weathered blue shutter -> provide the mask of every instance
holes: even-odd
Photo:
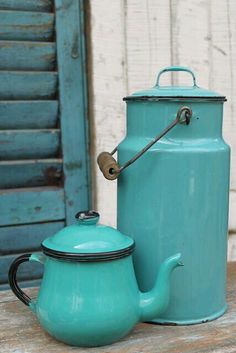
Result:
[[[75,211],[88,208],[88,181],[86,135],[87,103],[86,99],[85,60],[83,36],[84,30],[82,0],[4,0],[0,0],[0,256],[0,287],[7,283],[7,269],[15,256],[23,252],[38,251],[41,241],[64,226],[73,222]],[[19,279],[29,284],[41,275],[42,271],[40,267],[27,264],[19,271]]]

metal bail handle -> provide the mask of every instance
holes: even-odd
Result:
[[[105,178],[109,180],[115,180],[119,175],[122,171],[132,164],[138,159],[147,151],[159,140],[165,135],[173,128],[179,123],[184,123],[188,125],[192,116],[192,109],[186,106],[182,106],[178,111],[174,120],[158,135],[140,151],[133,157],[129,160],[122,166],[120,166],[112,155],[117,151],[117,146],[111,153],[105,152],[100,153],[97,159],[97,163]]]

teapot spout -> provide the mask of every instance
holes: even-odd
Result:
[[[170,277],[172,272],[175,268],[179,266],[183,266],[183,262],[180,262],[181,254],[179,253],[166,259],[161,265],[157,277],[156,282],[152,290],[144,293],[140,293],[140,306],[141,316],[140,321],[146,321],[151,320],[156,317],[160,315],[164,311],[165,311],[167,307],[169,302],[170,292]]]

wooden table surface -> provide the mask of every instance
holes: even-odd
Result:
[[[221,353],[236,353],[236,285],[235,281],[236,269],[236,263],[230,263],[228,269],[228,300],[229,308],[226,314],[217,320],[204,324],[188,326],[163,326],[148,324],[141,324],[137,325],[131,334],[120,341],[112,345],[98,348],[79,348],[67,346],[55,340],[42,330],[33,314],[9,291],[0,292],[0,353],[56,353],[85,352],[108,353],[112,352],[117,353]],[[35,296],[36,288],[26,290],[31,296]]]

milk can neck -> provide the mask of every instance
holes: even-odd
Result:
[[[176,117],[176,113],[181,106],[182,105],[186,105],[185,103],[177,102],[171,104],[167,104],[164,102],[150,102],[146,103],[134,102],[127,103],[127,134],[131,137],[152,138],[158,134],[168,126]],[[164,138],[181,138],[185,139],[218,138],[222,137],[222,127],[223,105],[222,103],[196,103],[190,102],[189,105],[193,112],[189,126],[184,126],[184,124],[179,124],[168,133]]]

